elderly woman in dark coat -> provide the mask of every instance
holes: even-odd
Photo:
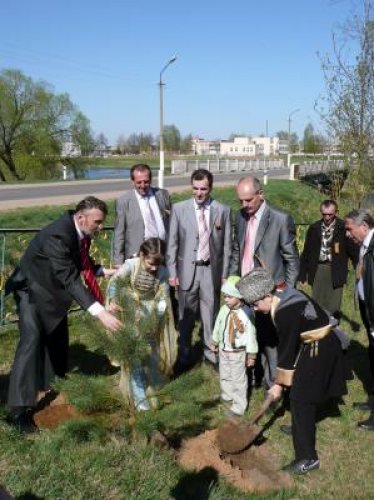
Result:
[[[258,268],[243,277],[236,286],[248,304],[252,304],[256,313],[270,314],[278,335],[278,363],[275,382],[268,392],[275,399],[279,399],[284,388],[290,388],[290,400],[292,420],[292,434],[295,453],[295,460],[284,469],[292,473],[303,474],[319,468],[320,464],[315,447],[317,405],[332,397],[340,397],[346,393],[345,371],[341,344],[330,322],[330,317],[317,303],[304,293],[292,288],[287,288],[282,291],[276,291],[270,274],[264,269]]]

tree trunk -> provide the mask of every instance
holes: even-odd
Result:
[[[8,168],[13,177],[14,177],[18,180],[21,180],[21,178],[17,172],[15,163],[12,154],[11,150],[7,147],[5,153],[1,154],[0,157],[6,165]]]
[[[121,393],[125,399],[129,404],[130,412],[133,416],[135,413],[135,407],[131,389],[130,382],[130,372],[129,367],[125,364],[121,364],[121,372],[120,376],[119,389]]]

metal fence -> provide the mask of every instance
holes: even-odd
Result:
[[[171,170],[172,174],[181,174],[190,173],[197,169],[205,169],[213,173],[217,173],[220,172],[225,173],[243,171],[276,170],[285,168],[285,164],[283,159],[253,159],[217,158],[215,159],[172,160],[171,165]]]
[[[39,228],[14,228],[10,229],[0,228],[1,248],[0,263],[1,261],[0,274],[0,328],[5,325],[14,322],[16,318],[15,304],[13,298],[9,296],[5,299],[5,284],[8,277],[17,265],[23,253],[32,237],[41,229]],[[113,226],[105,227],[99,238],[93,240],[90,253],[96,261],[101,263],[106,267],[111,267],[111,261],[113,233]],[[300,251],[303,247],[306,230],[309,224],[296,224],[297,234],[297,245]]]
[[[0,228],[0,242],[1,246],[0,251],[0,327],[5,325],[8,321],[9,317],[13,317],[15,312],[15,305],[13,300],[10,296],[5,299],[5,284],[7,279],[14,269],[18,264],[21,257],[29,242],[36,233],[40,231],[40,228]],[[90,253],[96,261],[101,263],[106,267],[111,267],[112,243],[114,226],[106,226],[103,230],[99,237],[93,241],[91,248]]]
[[[336,171],[340,171],[345,170],[347,166],[344,160],[329,160],[321,161],[315,160],[317,161],[310,161],[299,164],[299,177],[316,173]]]

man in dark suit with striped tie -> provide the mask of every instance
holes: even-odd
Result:
[[[11,411],[10,421],[22,432],[32,432],[37,430],[32,418],[32,410],[35,406],[38,391],[47,390],[54,375],[65,376],[68,365],[68,333],[67,312],[73,300],[95,317],[110,331],[116,331],[121,324],[115,317],[104,309],[93,274],[98,273],[105,275],[112,272],[95,265],[88,255],[89,240],[101,230],[107,213],[106,203],[90,195],[78,204],[75,211],[68,211],[61,218],[42,229],[30,243],[17,268],[6,284],[6,293],[13,292],[18,308],[20,337],[10,377],[8,396],[8,405]],[[83,270],[86,287],[80,275]],[[82,249],[84,240],[86,248]]]

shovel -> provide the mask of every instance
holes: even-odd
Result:
[[[247,422],[232,416],[218,429],[217,438],[217,443],[221,451],[228,453],[238,453],[249,447],[256,439],[262,431],[262,429],[256,425],[274,400],[273,396],[268,395],[251,421]]]

